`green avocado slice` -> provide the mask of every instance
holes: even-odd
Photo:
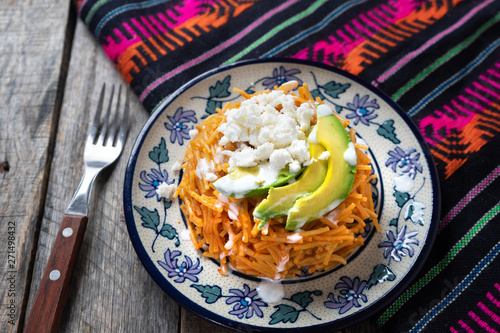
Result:
[[[272,176],[272,180],[267,181],[267,184],[259,185],[254,181],[264,177],[259,177],[265,174],[270,175],[269,169],[271,170],[268,164],[258,165],[260,166],[248,167],[234,167],[233,171],[213,183],[214,187],[221,193],[226,196],[238,198],[259,196],[267,194],[270,188],[285,185],[291,180],[299,176],[304,169],[304,168],[295,173],[290,172],[287,168],[281,170]]]
[[[287,215],[289,210],[292,208],[296,200],[313,192],[322,184],[326,176],[328,164],[326,160],[317,160],[307,167],[300,177],[294,183],[280,187],[274,187],[269,190],[268,197],[261,202],[253,211],[253,216],[263,221],[267,221],[271,218]],[[310,143],[310,155],[317,159],[326,149],[320,144],[316,144]]]
[[[356,153],[352,142],[347,132],[337,117],[330,112],[328,115],[321,114],[321,116],[318,108],[318,121],[316,127],[316,138],[326,149],[330,154],[328,161],[328,170],[324,182],[311,194],[303,197],[296,201],[293,208],[290,209],[286,223],[286,230],[295,230],[300,228],[305,224],[321,217],[338,206],[348,195],[352,187],[356,170],[357,160]]]

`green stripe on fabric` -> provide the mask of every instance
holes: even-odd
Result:
[[[85,19],[85,22],[88,26],[89,24],[89,23],[95,13],[104,3],[108,1],[109,0],[100,0],[94,4],[88,13]]]
[[[500,203],[498,203],[477,222],[469,231],[450,251],[447,255],[422,278],[411,287],[392,304],[377,321],[377,325],[383,325],[399,308],[403,304],[410,298],[420,289],[424,286],[440,273],[451,261],[478,233],[500,210]]]
[[[238,60],[251,51],[263,43],[275,34],[280,31],[296,22],[309,15],[319,8],[322,5],[328,1],[326,0],[318,0],[309,7],[309,8],[277,26],[273,29],[251,44],[246,48],[225,62],[224,65],[232,63]]]
[[[429,66],[390,97],[395,101],[396,101],[407,91],[431,72],[457,54],[472,43],[477,37],[494,24],[500,20],[500,13],[493,18],[478,29],[475,34],[474,34],[466,40],[458,45],[454,48],[447,52],[445,55]]]

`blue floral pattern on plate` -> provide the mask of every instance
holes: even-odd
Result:
[[[146,268],[160,286],[168,293],[182,298],[182,304],[193,311],[227,326],[236,327],[250,325],[264,331],[297,328],[314,330],[315,326],[329,324],[333,330],[353,323],[358,313],[370,311],[370,306],[383,298],[413,272],[416,262],[424,259],[437,224],[438,201],[433,195],[438,191],[436,174],[427,148],[420,145],[418,132],[403,112],[386,97],[372,87],[343,72],[309,63],[291,60],[283,61],[267,60],[250,62],[227,67],[200,77],[164,103],[145,126],[135,145],[125,180],[125,205],[127,224],[132,242]],[[254,278],[233,274],[221,278],[216,263],[203,257],[192,245],[190,237],[182,237],[185,227],[179,201],[162,199],[157,192],[159,185],[178,183],[183,175],[171,171],[172,164],[182,159],[189,132],[200,121],[212,114],[225,103],[236,99],[240,96],[230,89],[237,87],[249,93],[278,85],[290,80],[308,83],[312,96],[321,98],[351,122],[350,126],[372,147],[368,152],[378,178],[374,183],[377,210],[381,215],[380,224],[382,231],[377,233],[369,220],[363,234],[367,240],[366,244],[348,258],[348,264],[320,274],[310,274],[305,267],[301,275],[285,283],[285,297],[276,303],[265,303],[258,294],[258,281]],[[394,185],[398,177],[406,177],[411,185],[403,188]]]

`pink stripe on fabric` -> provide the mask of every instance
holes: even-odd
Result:
[[[480,78],[490,84],[498,89],[500,89],[500,84],[499,84],[496,82],[492,80],[484,75],[480,75]]]
[[[374,29],[377,30],[379,29],[379,26],[377,25],[371,20],[370,20],[364,13],[359,15],[360,19],[362,20],[368,25]],[[354,19],[353,21],[355,21]]]
[[[156,26],[155,27],[163,33],[167,33],[168,32],[156,19],[153,15],[151,15],[148,17],[152,23]]]
[[[463,328],[469,333],[475,333],[475,331],[471,328],[461,319],[460,319],[458,323],[459,323],[459,325]]]
[[[500,78],[500,74],[495,71],[492,69],[488,69],[487,72],[488,73],[498,78]]]
[[[345,41],[352,42],[353,40],[345,34],[342,30],[339,29],[335,32]]]
[[[379,16],[380,17],[384,20],[387,20],[388,21],[392,19],[389,17],[382,11],[378,8],[375,8],[374,10]]]
[[[467,194],[441,221],[439,227],[439,231],[441,231],[460,211],[475,197],[495,179],[497,178],[500,173],[500,164],[484,179],[470,191]]]
[[[489,325],[477,315],[472,311],[469,311],[468,315],[482,328],[486,330],[487,332],[492,333],[498,333],[498,331],[497,331]]]
[[[494,102],[490,100],[489,100],[482,95],[479,94],[473,90],[469,88],[466,88],[465,91],[466,92],[471,95],[487,104],[488,105],[492,105],[490,104]]]
[[[392,9],[386,4],[382,4],[381,7],[383,9],[387,12],[393,14],[395,13],[393,9]]]
[[[450,328],[450,332],[454,333],[458,333],[458,332],[452,325]]]
[[[382,21],[375,15],[374,15],[372,11],[368,11],[367,13],[367,17],[368,16],[374,21],[382,28],[388,25],[387,24],[387,23]]]
[[[156,80],[147,87],[140,96],[140,101],[142,102],[152,90],[165,81],[171,78],[181,72],[203,61],[220,52],[229,46],[233,44],[250,32],[256,27],[264,22],[275,14],[286,8],[291,5],[299,1],[300,0],[289,0],[273,10],[268,12],[242,31],[218,47],[183,65],[164,75]]]
[[[487,109],[486,108],[465,97],[461,95],[459,95],[458,98],[459,99],[463,102],[478,110],[480,112],[482,112]]]
[[[356,32],[347,24],[345,26],[346,31],[350,33],[352,35],[357,39],[361,38],[361,36]]]
[[[474,113],[472,111],[466,108],[455,100],[451,100],[451,104],[457,109],[462,112],[468,115],[469,116],[470,116]]]
[[[486,87],[476,82],[473,82],[473,85],[477,88],[483,91],[488,93],[493,96],[497,98],[500,98],[500,95]]]
[[[367,34],[371,34],[371,32],[365,27],[356,20],[358,19],[353,19],[351,22],[355,27],[363,33]]]
[[[497,324],[500,324],[500,317],[497,315],[485,305],[481,302],[478,302],[477,306],[487,315],[493,319]]]
[[[151,36],[151,35],[141,24],[136,18],[132,18],[131,20],[134,25],[139,31],[143,33],[146,38],[150,38]]]
[[[388,71],[382,75],[376,80],[380,83],[384,82],[386,80],[393,75],[414,58],[441,39],[462,25],[473,16],[482,9],[494,1],[495,0],[489,0],[482,3],[471,11],[460,20],[453,25],[447,29],[443,31],[431,39],[415,51],[411,52],[400,60],[397,64]]]
[[[159,35],[159,34],[158,30],[155,29],[147,19],[146,17],[141,17],[141,20],[144,25],[146,25],[146,27],[152,31],[154,35]]]
[[[500,301],[499,301],[489,292],[488,291],[487,295],[486,295],[489,300],[495,305],[499,308],[500,308]]]
[[[497,289],[500,293],[500,284],[496,283],[495,283],[494,287],[497,288]]]

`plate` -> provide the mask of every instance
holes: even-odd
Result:
[[[211,321],[234,329],[265,332],[338,330],[365,319],[381,310],[397,297],[417,274],[429,252],[437,231],[440,206],[439,188],[436,170],[429,150],[417,128],[402,110],[384,94],[353,76],[337,69],[309,62],[287,59],[267,59],[246,61],[215,69],[196,78],[179,89],[159,106],[141,131],[134,145],[127,167],[124,188],[124,207],[127,226],[132,243],[145,268],[162,289],[184,307]],[[312,94],[320,97],[348,120],[361,138],[369,144],[373,168],[378,177],[373,193],[380,220],[381,232],[376,232],[370,224],[366,229],[367,243],[349,258],[347,265],[338,267],[328,272],[282,281],[286,296],[277,303],[265,303],[256,292],[259,279],[234,272],[225,277],[219,276],[217,263],[201,256],[184,232],[186,226],[177,200],[171,201],[159,200],[156,190],[160,182],[178,183],[183,175],[172,172],[172,167],[176,161],[181,161],[189,139],[189,131],[226,102],[236,99],[239,95],[231,91],[233,87],[258,91],[290,80],[307,83]]]

